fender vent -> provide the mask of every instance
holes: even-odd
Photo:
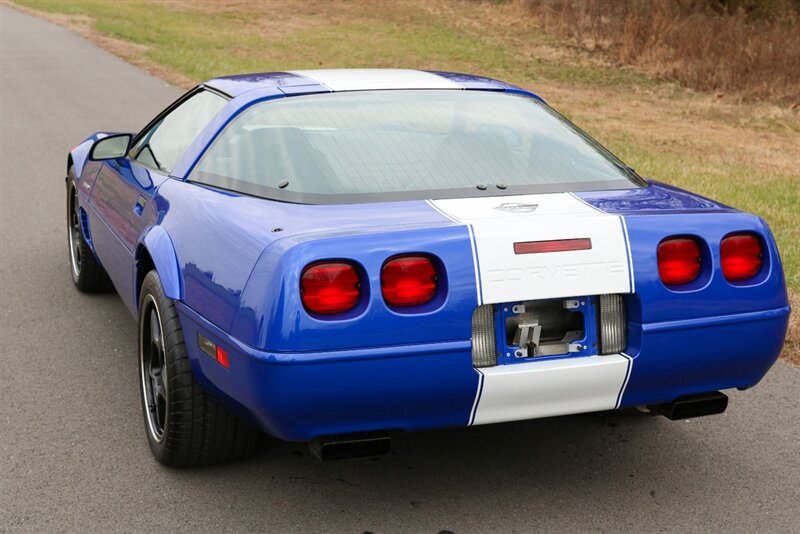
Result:
[[[627,346],[626,315],[625,303],[622,295],[616,294],[599,295],[599,320],[600,354],[613,354],[621,352],[625,350]]]
[[[79,215],[82,229],[84,238],[89,245],[92,246],[92,242],[89,227],[88,221],[88,217],[86,212],[83,208],[79,208]]]
[[[497,356],[495,348],[495,321],[493,305],[481,305],[475,308],[472,317],[472,363],[475,368],[497,366]]]

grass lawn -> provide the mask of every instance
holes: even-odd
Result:
[[[776,236],[795,307],[800,300],[800,112],[766,102],[741,104],[730,97],[689,91],[669,82],[654,80],[633,70],[608,65],[599,57],[574,49],[543,33],[532,18],[514,2],[478,2],[462,0],[435,2],[412,0],[399,2],[286,0],[282,1],[231,0],[209,1],[12,0],[16,4],[69,27],[120,56],[183,87],[211,77],[233,73],[310,68],[362,67],[401,67],[461,71],[497,77],[534,90],[601,141],[644,176],[683,187],[766,218]],[[784,357],[800,364],[800,326],[795,312]]]

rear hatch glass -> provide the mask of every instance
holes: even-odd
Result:
[[[447,90],[386,90],[307,95],[262,102],[246,109],[225,128],[190,174],[190,180],[217,187],[282,200],[307,203],[337,203],[535,193],[633,188],[643,185],[635,173],[589,137],[542,102],[529,96],[499,92]]]

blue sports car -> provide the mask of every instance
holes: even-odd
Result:
[[[239,459],[255,450],[263,432],[281,439],[306,442],[323,460],[388,453],[394,433],[636,407],[674,419],[721,413],[729,400],[720,390],[755,386],[781,352],[790,311],[779,254],[771,232],[762,219],[689,192],[644,179],[531,92],[490,78],[443,72],[357,69],[280,72],[214,78],[185,93],[137,134],[98,132],[70,151],[67,163],[67,222],[72,279],[81,292],[115,288],[138,323],[139,379],[147,440],[156,459],[168,465],[187,466]]]

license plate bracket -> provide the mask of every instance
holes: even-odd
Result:
[[[590,296],[515,302],[499,305],[495,328],[497,348],[500,355],[499,364],[516,364],[535,360],[593,355],[597,353],[597,336],[596,299]]]

